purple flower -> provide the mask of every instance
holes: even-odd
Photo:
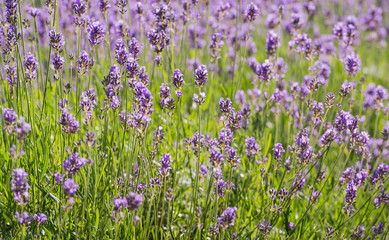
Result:
[[[126,49],[126,44],[124,39],[122,38],[121,38],[117,40],[115,47],[115,54],[117,62],[120,66],[122,66],[126,64],[129,59],[129,54]]]
[[[6,78],[11,88],[11,95],[13,92],[13,88],[17,83],[17,68],[16,61],[14,64],[10,66],[11,65],[5,65],[4,69],[5,69],[6,74]]]
[[[214,168],[214,176],[217,180],[214,183],[215,186],[214,193],[219,195],[219,199],[225,196],[225,190],[230,190],[236,186],[231,182],[229,181],[225,181],[222,179],[221,170],[220,168]]]
[[[357,197],[357,193],[358,187],[352,183],[350,183],[345,191],[345,197],[346,205],[344,208],[345,210],[345,214],[349,216],[353,213],[354,209],[352,205],[356,202],[355,198]]]
[[[246,155],[250,160],[254,158],[261,150],[259,146],[256,142],[256,139],[253,137],[249,137],[245,139],[246,149],[245,151]]]
[[[199,105],[203,105],[201,104],[205,103],[205,98],[206,96],[204,92],[200,92],[200,97],[196,94],[195,93],[192,100],[198,104]]]
[[[94,22],[88,26],[88,32],[89,34],[88,39],[91,45],[93,46],[97,45],[101,43],[104,37],[105,32],[105,28],[98,22]]]
[[[252,1],[247,7],[245,14],[246,18],[251,22],[255,20],[256,18],[260,16],[260,10]]]
[[[261,220],[260,222],[258,226],[258,227],[260,231],[261,232],[265,235],[268,235],[270,232],[272,228],[272,227],[268,221],[267,220],[263,220],[263,223]]]
[[[352,167],[348,167],[350,168],[346,168],[346,170],[342,172],[342,173],[339,179],[339,183],[342,185],[347,183],[351,183],[353,179],[354,175],[354,168]]]
[[[294,179],[293,183],[293,187],[294,191],[301,191],[305,184],[305,180],[306,181],[303,175],[301,173],[299,176]]]
[[[19,224],[26,225],[30,223],[31,223],[31,219],[29,214],[26,210],[25,212],[24,210],[23,215],[19,215],[21,214],[19,212],[15,212],[15,213],[14,217],[18,220]]]
[[[208,172],[208,167],[205,165],[201,165],[199,171],[199,175],[201,178],[205,178]]]
[[[332,31],[334,36],[338,39],[342,39],[343,38],[344,24],[341,22],[339,22],[335,24]]]
[[[359,225],[356,230],[351,230],[351,239],[362,239],[363,235],[365,229],[363,225]]]
[[[20,117],[18,121],[17,120],[17,125],[13,132],[15,132],[17,136],[16,136],[19,141],[23,141],[28,133],[30,132],[31,126],[30,124],[24,121],[24,117]]]
[[[283,148],[281,143],[277,143],[275,144],[273,149],[275,158],[278,162],[280,159],[281,161],[282,153],[285,153],[285,150]]]
[[[79,186],[80,185],[76,183],[74,179],[69,178],[65,180],[62,185],[64,190],[65,195],[66,195],[70,204],[73,204],[74,202],[74,197]]]
[[[128,60],[128,61],[125,65],[126,73],[129,80],[128,85],[129,83],[130,87],[133,87],[137,77],[139,76],[140,72],[139,67],[139,63],[138,65],[137,61],[132,58]]]
[[[33,218],[37,223],[39,225],[43,224],[47,219],[47,216],[45,214],[41,213],[38,213],[34,215]]]
[[[223,37],[223,35],[219,33],[215,33],[213,34],[212,34],[210,46],[209,46],[211,50],[211,55],[212,57],[211,62],[213,63],[218,59],[220,58],[220,53],[221,49],[224,44]]]
[[[375,209],[376,208],[380,208],[382,203],[389,203],[389,192],[385,194],[386,189],[383,187],[382,186],[381,193],[380,191],[376,197],[373,202],[374,202]]]
[[[178,90],[176,90],[175,93],[177,97],[177,101],[179,102],[182,96],[182,91]]]
[[[374,231],[374,235],[372,236],[376,236],[384,233],[385,229],[385,224],[382,222],[379,223],[373,226]]]
[[[54,175],[54,180],[55,178],[56,183],[59,183],[63,181],[63,179],[64,175],[59,173],[60,172],[56,172]]]
[[[14,0],[6,0],[5,3],[5,16],[7,23],[8,23],[12,26],[14,26],[16,24],[17,18],[17,11],[18,1]]]
[[[272,30],[269,30],[267,34],[266,45],[266,49],[268,56],[274,56],[278,47],[278,36],[276,32]]]
[[[169,44],[170,40],[169,36],[161,29],[151,29],[147,34],[149,42],[154,50],[157,54],[161,53],[165,47],[166,46]]]
[[[230,112],[227,116],[226,122],[227,120],[226,126],[233,132],[234,132],[239,129],[240,129],[242,124],[242,120],[243,116],[241,111],[235,111],[235,110],[233,107]]]
[[[386,175],[388,173],[389,169],[389,165],[385,164],[386,163],[382,163],[376,168],[378,169],[374,170],[372,176],[370,178],[371,183],[376,184],[382,180],[384,179],[384,175]]]
[[[208,80],[208,73],[207,69],[205,65],[200,65],[195,71],[195,85],[200,88],[202,88]]]
[[[168,154],[163,154],[160,161],[161,165],[159,169],[158,167],[158,171],[159,175],[163,178],[165,178],[169,177],[170,173],[171,168],[172,170],[171,163],[172,161],[170,153]]]
[[[89,72],[90,61],[88,53],[86,51],[82,51],[77,61],[78,67],[77,65],[78,74],[82,75],[81,76]]]
[[[228,155],[228,159],[227,160],[231,165],[231,166],[235,167],[239,162],[240,164],[240,156],[237,155],[237,150],[231,147],[230,146],[227,150]]]
[[[225,101],[224,98],[220,98],[219,102],[220,110],[223,114],[226,114],[230,113],[232,104],[232,102],[228,97]]]
[[[215,147],[214,147],[209,150],[210,156],[210,163],[215,167],[219,167],[224,164],[224,157],[222,153]]]
[[[58,54],[57,53],[52,56],[52,64],[54,68],[55,72],[54,75],[54,79],[57,80],[60,78],[60,72],[64,67],[64,58]]]
[[[256,73],[260,82],[266,82],[270,81],[273,77],[272,69],[272,65],[269,59],[266,59],[263,63],[259,64],[258,68],[256,69]]]
[[[164,127],[160,126],[154,131],[153,136],[153,144],[152,142],[153,146],[159,147],[158,146],[165,137],[165,131],[164,133],[163,128]]]
[[[292,222],[288,222],[288,229],[293,230],[295,228],[295,224]]]
[[[38,63],[35,58],[33,54],[29,53],[27,53],[26,57],[25,55],[25,60],[23,61],[23,65],[24,65],[26,69],[25,68],[26,80],[28,82],[30,82],[36,79],[36,68]]]
[[[62,33],[57,33],[53,30],[52,29],[49,33],[49,36],[50,40],[49,45],[53,48],[58,52],[62,52],[62,48],[64,47],[65,43],[65,39]]]
[[[162,84],[160,87],[160,92],[159,90],[160,99],[161,97],[160,103],[162,107],[162,109],[164,108],[166,103],[170,97],[171,96],[170,89],[167,84],[163,83]]]
[[[99,6],[100,10],[104,15],[110,7],[109,1],[107,0],[99,0]]]
[[[145,86],[148,85],[149,81],[149,77],[146,71],[146,68],[143,66],[140,67],[139,76],[139,81],[145,85]]]
[[[126,198],[127,202],[127,206],[129,210],[136,210],[142,204],[143,200],[143,196],[142,194],[138,194],[131,192],[130,192],[128,196]]]
[[[28,201],[30,196],[28,191],[30,188],[27,177],[28,175],[22,168],[18,168],[13,170],[11,183],[12,185],[11,189],[14,193],[14,201],[17,202],[22,205],[27,204]]]
[[[82,111],[86,113],[86,118],[84,119],[84,123],[87,124],[89,123],[92,118],[93,113],[92,111],[95,107],[97,104],[96,95],[93,88],[92,88],[87,91],[83,92],[82,91],[81,98],[80,106],[82,110]]]
[[[182,84],[184,83],[183,74],[181,74],[179,69],[175,69],[172,77],[171,77],[173,80],[172,84],[178,89],[181,89]]]
[[[70,155],[68,159],[63,162],[63,166],[66,173],[67,173],[70,175],[74,175],[79,171],[82,166],[84,166],[87,161],[85,158],[79,157],[79,153],[76,152],[76,153]]]
[[[3,116],[2,116],[4,120],[6,126],[3,128],[6,130],[10,133],[12,133],[13,129],[15,125],[17,116],[15,112],[12,108],[4,108],[3,111]]]
[[[72,3],[72,7],[73,13],[79,17],[86,12],[86,3],[84,1],[80,0],[74,0]]]
[[[235,222],[237,208],[235,207],[228,207],[221,215],[218,219],[218,222],[223,229],[225,230],[231,227],[232,226],[234,226],[234,222]]]
[[[344,83],[343,83],[339,92],[339,95],[342,97],[346,97],[351,91],[353,87],[352,83],[347,82],[349,81],[344,81]]]
[[[141,53],[142,46],[143,45],[139,43],[136,39],[137,38],[132,38],[128,45],[129,45],[128,50],[129,48],[129,53],[131,54],[134,59],[138,59],[139,54]]]
[[[347,56],[344,61],[346,72],[351,76],[356,76],[360,69],[361,61],[359,55],[354,53]]]
[[[342,110],[339,115],[338,112],[335,119],[335,128],[338,132],[342,132],[347,129],[352,130],[357,129],[358,127],[357,122],[358,124],[358,120],[352,115],[348,112]]]
[[[62,114],[60,120],[58,121],[62,126],[62,130],[66,133],[73,133],[73,134],[79,131],[79,127],[80,127],[79,123],[75,117],[65,109],[60,109],[62,110]]]

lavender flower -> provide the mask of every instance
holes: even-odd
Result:
[[[63,180],[64,175],[59,173],[60,172],[56,172],[54,175],[54,180],[55,178],[56,183],[61,183]]]
[[[142,204],[143,200],[143,195],[141,194],[136,194],[132,192],[131,191],[127,197],[126,196],[127,205],[129,210],[136,210]]]
[[[4,119],[5,125],[4,129],[8,131],[10,133],[12,133],[15,125],[17,116],[15,112],[12,108],[5,108],[4,107],[3,112],[4,113],[2,117]]]
[[[170,154],[170,153],[168,154],[163,154],[160,161],[161,165],[159,169],[158,167],[158,171],[159,175],[163,178],[165,178],[169,177],[170,173],[171,168],[172,170],[171,164],[172,160]]]
[[[88,39],[92,47],[99,44],[103,41],[105,33],[105,28],[98,22],[94,22],[88,26],[88,35],[89,33]]]
[[[388,173],[389,169],[389,165],[385,164],[386,163],[382,163],[376,168],[378,169],[374,170],[372,176],[370,178],[370,182],[374,184],[376,184],[384,179],[384,176]]]
[[[198,104],[199,105],[203,105],[201,104],[205,103],[205,98],[206,96],[204,92],[200,92],[200,96],[199,96],[196,94],[195,93],[192,100]]]
[[[233,107],[230,112],[227,116],[226,122],[227,120],[226,126],[233,132],[234,132],[239,129],[240,129],[242,124],[242,120],[243,116],[241,111],[235,111],[235,110]]]
[[[83,15],[86,11],[86,3],[84,1],[80,0],[74,0],[72,3],[72,7],[73,13],[79,17],[81,17],[81,15]]]
[[[383,202],[384,203],[389,203],[389,192],[385,194],[386,189],[383,186],[380,192],[379,192],[373,202],[374,202],[375,209],[376,208],[380,208]]]
[[[42,224],[47,220],[47,216],[44,214],[42,213],[38,213],[34,215],[33,218],[36,222],[37,222],[38,226]]]
[[[77,61],[78,67],[77,65],[78,74],[82,76],[87,73],[88,73],[90,64],[90,61],[88,53],[86,51],[82,51]]]
[[[67,196],[68,200],[69,203],[72,204],[74,203],[74,197],[79,186],[80,185],[76,183],[74,179],[69,178],[67,179],[66,179],[62,185],[64,190],[65,195]]]
[[[91,120],[93,115],[92,111],[95,107],[97,104],[96,94],[95,93],[93,88],[92,88],[87,91],[83,92],[82,91],[81,98],[80,106],[82,110],[82,111],[86,113],[86,118],[84,119],[84,123],[87,125]]]
[[[63,165],[65,172],[69,174],[70,175],[74,175],[79,171],[82,166],[84,166],[87,161],[85,158],[79,157],[79,153],[76,152],[76,153],[70,155],[68,159],[64,161]]]
[[[268,235],[270,232],[272,228],[272,226],[270,226],[270,224],[267,220],[263,220],[263,223],[261,220],[258,226],[260,233],[261,231],[264,235]]]
[[[344,211],[346,215],[350,216],[354,211],[353,205],[356,201],[355,199],[357,196],[357,186],[356,186],[352,183],[350,183],[345,191],[345,198],[346,204],[344,207]]]
[[[12,185],[11,189],[14,193],[14,201],[21,205],[25,205],[28,201],[30,196],[28,191],[30,188],[27,177],[28,175],[22,168],[18,168],[13,170],[11,183]]]
[[[55,72],[54,73],[54,79],[57,80],[59,79],[61,75],[61,71],[63,70],[64,66],[64,58],[61,56],[57,54],[54,54],[53,58],[52,56],[52,64],[54,68]]]
[[[129,53],[131,54],[134,59],[138,59],[138,57],[141,52],[142,46],[143,48],[142,44],[139,43],[136,39],[137,38],[132,38],[128,45],[129,45],[128,50],[129,48]]]
[[[62,110],[62,114],[60,120],[57,122],[62,125],[62,130],[66,133],[73,133],[73,134],[79,131],[79,127],[80,127],[79,123],[75,117],[65,109],[60,109]]]
[[[125,65],[128,61],[130,56],[126,49],[126,44],[124,39],[122,38],[121,38],[117,40],[115,47],[115,56],[118,64],[121,66]]]
[[[247,7],[245,14],[245,17],[251,22],[253,22],[256,18],[260,16],[260,10],[252,1]]]
[[[31,219],[29,213],[26,211],[24,211],[22,216],[19,212],[15,212],[15,215],[14,216],[21,225],[26,225],[30,223],[31,223]]]
[[[214,147],[209,150],[210,156],[210,163],[215,167],[219,167],[224,164],[224,157],[222,153],[215,147]]]
[[[220,98],[219,102],[220,110],[223,114],[227,114],[230,113],[232,104],[231,100],[228,97],[225,101],[224,98]]]
[[[171,77],[173,80],[172,84],[178,89],[181,89],[182,84],[184,83],[183,74],[181,74],[179,69],[175,69],[172,77]]]
[[[65,43],[65,39],[62,33],[57,33],[53,30],[52,29],[49,33],[49,36],[50,40],[49,45],[57,51],[58,53],[62,52],[62,48],[64,47]]]
[[[17,120],[17,125],[15,129],[14,130],[17,136],[16,136],[19,141],[23,141],[29,132],[30,132],[31,126],[30,124],[24,121],[24,117],[20,117],[18,121]]]
[[[351,230],[351,239],[362,239],[363,235],[365,229],[363,225],[359,225],[356,230]]]
[[[281,161],[282,153],[285,153],[285,151],[282,146],[282,144],[278,143],[276,143],[273,149],[275,158],[277,161],[277,163],[280,159]]]
[[[207,69],[205,65],[200,65],[195,71],[195,85],[200,88],[202,88],[208,80],[207,74],[208,75]]]
[[[232,226],[234,226],[234,222],[235,222],[237,208],[235,207],[228,207],[222,214],[218,219],[218,221],[221,227],[225,230],[231,227]]]
[[[26,69],[25,71],[26,77],[26,81],[29,82],[30,82],[36,79],[36,68],[38,63],[35,58],[33,54],[28,52],[23,63]]]
[[[360,69],[361,62],[360,58],[358,54],[350,54],[352,55],[348,55],[344,61],[346,72],[351,76],[356,76]]]
[[[6,0],[5,3],[5,16],[7,23],[9,23],[11,26],[16,25],[17,17],[17,11],[18,1],[14,0]]]
[[[276,32],[272,30],[271,30],[267,32],[266,47],[266,51],[269,57],[270,56],[274,56],[278,47],[278,36]]]
[[[246,148],[245,152],[247,157],[251,160],[258,154],[261,150],[259,146],[256,142],[256,139],[253,137],[248,137],[250,138],[246,138],[245,143],[246,144]]]
[[[100,11],[104,14],[106,14],[107,11],[110,7],[109,1],[107,0],[99,0],[99,5]]]
[[[199,177],[201,178],[205,178],[208,172],[208,167],[205,165],[201,165],[199,169]]]

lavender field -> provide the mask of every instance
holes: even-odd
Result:
[[[0,239],[317,239],[389,239],[389,45],[389,0],[252,0],[177,0],[3,0],[0,7]]]

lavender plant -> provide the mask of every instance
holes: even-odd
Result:
[[[388,47],[389,1],[328,0],[277,1],[212,1],[47,0],[28,1],[6,0],[0,3],[0,170],[0,239],[345,239],[389,239],[389,233],[389,140]]]

